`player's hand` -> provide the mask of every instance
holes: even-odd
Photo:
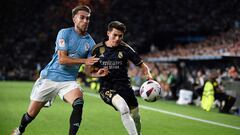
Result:
[[[151,74],[148,74],[146,77],[147,80],[153,80],[153,78]]]
[[[97,62],[98,62],[99,58],[94,57],[97,55],[95,55],[91,57],[86,59],[85,62],[86,65],[92,65]]]
[[[107,76],[109,72],[108,68],[106,67],[98,69],[97,74],[96,72],[97,76],[102,77]]]

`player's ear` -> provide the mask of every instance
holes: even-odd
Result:
[[[75,25],[76,19],[76,17],[74,16],[73,15],[72,19]]]
[[[107,31],[107,35],[109,36],[110,35],[110,31]]]

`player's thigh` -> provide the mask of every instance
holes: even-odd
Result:
[[[69,103],[72,104],[73,104],[73,103],[75,99],[83,97],[83,94],[79,88],[75,88],[77,89],[74,89],[64,95],[64,100]]]
[[[53,101],[56,96],[58,92],[58,90],[56,86],[57,86],[57,82],[52,81],[48,79],[45,79],[39,78],[35,83],[33,87],[32,92],[30,97],[31,101],[36,101],[40,102]]]
[[[126,88],[126,89],[119,91],[119,95],[125,100],[130,109],[132,109],[138,107],[138,102],[133,90],[130,88]]]
[[[61,88],[58,89],[60,89],[58,95],[59,93],[60,98],[65,101],[71,104],[75,101],[74,100],[81,97],[81,98],[83,97],[82,88],[74,81],[67,81],[69,82],[64,82],[61,84]]]
[[[117,91],[109,89],[102,89],[104,90],[100,90],[100,93],[99,91],[101,99],[106,103],[112,106],[113,106],[112,102],[112,98],[117,94]]]

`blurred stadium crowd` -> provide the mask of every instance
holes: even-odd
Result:
[[[132,47],[140,53],[146,56],[162,57],[194,55],[203,55],[207,54],[212,55],[239,55],[239,37],[240,9],[238,8],[240,4],[239,0],[225,1],[212,0],[208,1],[183,0],[185,1],[174,0],[146,1],[142,0],[125,2],[120,0],[54,0],[50,1],[46,0],[38,1],[20,1],[11,0],[2,4],[1,27],[0,56],[1,60],[0,67],[0,80],[33,80],[37,72],[49,61],[54,48],[55,37],[59,29],[64,27],[68,27],[72,25],[71,16],[71,9],[76,5],[80,3],[89,5],[93,10],[89,31],[92,35],[94,39],[98,42],[105,38],[106,24],[111,20],[119,20],[125,23],[128,28],[125,39]],[[204,42],[196,43],[194,42],[204,40]],[[148,53],[152,49],[155,53]],[[155,50],[161,50],[158,52]]]

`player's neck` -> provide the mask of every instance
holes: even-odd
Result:
[[[86,31],[82,31],[75,27],[74,26],[74,30],[78,35],[83,36],[85,36],[87,32]]]
[[[114,48],[112,47],[117,47],[119,45],[115,45],[110,42],[112,41],[107,40],[109,41],[105,41],[106,46],[109,47]]]

